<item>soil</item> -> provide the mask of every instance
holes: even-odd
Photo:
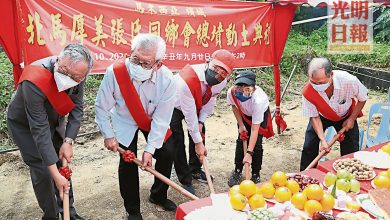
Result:
[[[73,171],[73,182],[75,198],[75,206],[79,214],[87,219],[126,219],[126,214],[119,191],[117,171],[119,156],[107,150],[103,147],[103,138],[99,135],[94,136],[79,138],[74,148],[74,160],[70,165]],[[300,96],[295,95],[290,101],[283,102],[282,109],[288,128],[284,133],[267,140],[263,141],[264,152],[261,176],[262,181],[268,180],[273,172],[279,170],[290,173],[299,171],[300,156],[304,138],[304,133],[309,119],[303,117],[300,102]],[[19,152],[0,154],[0,219],[41,219],[42,213],[35,198],[32,187],[28,168],[21,159]],[[206,138],[206,146],[208,150],[208,159],[210,171],[214,177],[215,190],[220,193],[228,191],[227,179],[234,166],[235,139],[237,135],[236,122],[233,114],[223,100],[218,105],[211,116],[206,122],[207,131]],[[161,219],[174,219],[175,212],[159,211],[156,206],[148,202],[149,191],[153,181],[153,176],[146,172],[140,171],[140,183],[141,211],[144,218],[148,220]],[[193,183],[198,197],[207,197],[210,193],[207,185],[194,180]],[[170,188],[167,196],[177,204],[188,202],[188,199]],[[87,109],[86,120],[90,122],[83,129],[82,133],[96,130],[93,120],[93,113],[92,109]],[[377,97],[371,97],[364,109],[365,116],[357,121],[363,129],[367,127],[367,114],[369,106],[376,101]],[[338,145],[335,144],[332,151],[328,156],[330,158],[339,157]],[[178,182],[174,170],[172,180]],[[143,146],[144,140],[140,140],[140,146]],[[138,152],[139,157],[142,152],[141,147]]]

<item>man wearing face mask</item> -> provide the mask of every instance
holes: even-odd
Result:
[[[170,126],[172,131],[172,136],[173,142],[176,147],[176,153],[174,161],[175,169],[179,180],[183,187],[190,192],[194,193],[194,189],[192,185],[192,177],[203,182],[207,182],[205,174],[201,169],[203,156],[207,156],[207,151],[204,145],[204,138],[205,128],[204,123],[206,119],[211,113],[216,103],[216,99],[218,95],[225,87],[227,83],[227,78],[232,72],[234,66],[235,58],[229,51],[221,49],[216,51],[211,55],[211,59],[206,64],[186,65],[178,74],[174,76],[177,83],[176,102]],[[183,118],[186,122],[188,127],[189,137],[189,165],[188,165],[185,152],[184,135],[182,124]]]
[[[262,163],[263,153],[262,141],[263,136],[267,138],[271,137],[274,135],[271,116],[269,108],[269,101],[267,96],[263,90],[260,87],[256,86],[256,75],[249,70],[238,71],[235,81],[235,85],[228,90],[227,95],[227,103],[232,106],[232,110],[237,121],[238,129],[238,137],[236,141],[235,162],[235,168],[229,178],[228,183],[229,187],[240,184],[243,165],[246,163],[250,164],[252,168],[251,180],[256,183],[260,183],[260,172]],[[243,141],[248,141],[249,143],[245,153],[243,147]]]
[[[156,159],[155,169],[168,178],[170,177],[174,152],[174,144],[163,144],[170,134],[169,126],[174,106],[176,88],[172,73],[162,62],[166,48],[165,41],[160,37],[153,34],[138,34],[131,42],[131,57],[124,60],[119,61],[108,67],[99,89],[95,104],[96,121],[104,138],[104,144],[107,149],[116,152],[119,146],[126,150],[130,150],[137,155],[137,147],[138,133],[142,132],[147,142],[142,155],[143,167],[152,167],[152,156]],[[142,219],[140,207],[138,166],[134,163],[126,163],[121,156],[118,170],[120,191],[129,220]],[[156,177],[150,193],[149,202],[160,205],[165,210],[173,212],[176,208],[176,204],[167,198],[168,186]]]
[[[359,133],[356,118],[362,115],[361,111],[363,108],[367,99],[367,88],[354,76],[344,71],[336,70],[332,70],[332,65],[328,58],[313,58],[308,66],[308,71],[309,81],[304,87],[302,92],[303,110],[304,116],[310,117],[309,123],[305,135],[305,140],[302,152],[300,169],[304,170],[314,159],[318,155],[319,151],[324,151],[329,154],[330,149],[324,135],[326,128],[333,126],[338,131],[345,127],[344,140],[340,140],[340,150],[341,156],[358,151]]]
[[[70,219],[84,219],[78,215],[73,205],[73,197],[71,181],[69,181],[60,174],[57,168],[61,166],[61,162],[64,157],[69,164],[74,156],[72,146],[79,130],[83,114],[84,102],[83,98],[85,79],[93,64],[93,60],[87,48],[79,44],[70,44],[63,49],[58,57],[49,57],[36,61],[25,68],[20,78],[17,90],[10,103],[7,114],[7,123],[10,134],[15,144],[19,147],[23,160],[29,167],[34,191],[40,207],[44,213],[42,219],[59,219],[59,212],[63,212],[61,199],[64,192],[69,193],[70,203]],[[67,123],[64,119],[67,114]]]

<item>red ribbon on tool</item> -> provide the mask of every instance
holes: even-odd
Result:
[[[247,132],[244,131],[240,133],[240,138],[243,142],[244,141],[248,140],[249,137]]]
[[[132,151],[128,150],[127,150],[122,153],[122,157],[125,162],[131,163],[135,157],[135,155]]]
[[[63,167],[59,168],[59,173],[67,179],[69,179],[71,177],[72,173],[71,168],[70,170],[69,166],[65,167]]]

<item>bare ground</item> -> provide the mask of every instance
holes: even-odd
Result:
[[[118,156],[104,148],[102,136],[96,136],[92,138],[80,138],[74,149],[75,158],[71,165],[73,172],[73,183],[76,201],[75,206],[79,214],[88,219],[126,219],[126,215],[119,192],[117,172]],[[31,184],[28,167],[22,162],[18,151],[0,155],[0,219],[41,219],[42,212],[37,204]],[[288,128],[283,134],[264,141],[264,154],[260,180],[264,181],[268,179],[274,171],[279,170],[286,172],[295,172],[299,171],[300,154],[304,138],[304,134],[308,119],[301,116],[300,96],[295,96],[292,100],[284,103],[282,108]],[[236,133],[236,123],[230,108],[221,102],[207,122],[206,146],[209,152],[209,166],[214,178],[214,185],[217,192],[224,192],[228,190],[227,179],[234,166],[234,156]],[[175,212],[158,211],[156,206],[148,202],[149,191],[153,181],[152,174],[140,171],[140,188],[142,216],[147,220],[162,219],[173,219]],[[204,197],[209,195],[208,185],[193,181],[197,196]],[[187,203],[188,199],[169,188],[169,198],[178,204]],[[376,101],[378,97],[371,97],[364,110],[365,116],[359,120],[360,127],[367,128],[367,107]],[[339,156],[338,147],[336,144],[329,157],[331,158]],[[91,131],[96,127],[92,124],[83,131]],[[92,122],[88,118],[93,116],[87,115],[86,121]],[[178,181],[173,173],[173,181]],[[143,150],[138,150],[139,156]]]

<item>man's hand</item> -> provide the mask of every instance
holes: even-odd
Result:
[[[354,124],[355,120],[351,118],[346,119],[343,123],[342,126],[343,127],[345,128],[345,131],[348,131],[354,127]]]
[[[60,149],[59,154],[59,158],[62,162],[63,157],[64,158],[66,159],[68,163],[72,163],[71,162],[73,158],[73,149],[71,144],[67,143],[64,142],[61,146]]]
[[[203,162],[203,157],[206,156],[207,156],[207,150],[204,145],[203,142],[198,142],[200,143],[196,143],[195,146],[195,150],[196,154],[199,159],[202,164]]]
[[[320,143],[319,152],[325,151],[325,155],[329,153],[330,151],[330,147],[326,140],[324,139],[325,140],[321,140]]]
[[[242,126],[239,125],[238,133],[239,131],[240,135],[242,132],[248,133],[246,128],[243,124]]]
[[[57,174],[53,176],[53,179],[58,190],[59,191],[61,200],[63,200],[64,194],[64,193],[67,194],[69,193],[70,185],[67,179],[63,176],[57,171]]]
[[[104,140],[104,144],[107,149],[113,151],[113,152],[117,152],[119,146],[118,142],[115,137],[111,137],[113,138],[107,138]]]
[[[152,167],[152,159],[153,155],[150,153],[146,151],[144,151],[142,157],[142,163],[143,168],[148,167]]]
[[[250,154],[246,153],[244,159],[243,160],[243,164],[247,163],[250,164],[252,163],[252,156]]]

